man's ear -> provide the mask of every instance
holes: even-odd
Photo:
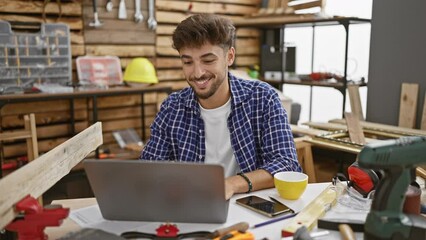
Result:
[[[227,55],[227,62],[228,66],[230,66],[234,63],[235,57],[235,49],[236,48],[232,47],[228,50]]]

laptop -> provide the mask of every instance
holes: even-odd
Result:
[[[120,160],[93,160],[84,160],[83,164],[103,217],[108,220],[140,221],[206,223],[224,223],[227,217],[229,202],[225,199],[224,170],[221,165],[201,164],[166,161]]]

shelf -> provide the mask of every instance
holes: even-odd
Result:
[[[263,80],[283,91],[283,85],[288,84],[310,86],[310,96],[309,119],[311,119],[312,111],[312,86],[323,87],[327,87],[337,89],[343,95],[342,112],[342,116],[344,116],[346,101],[346,90],[349,84],[354,84],[360,86],[367,86],[366,82],[357,82],[349,81],[347,76],[348,62],[348,51],[350,26],[357,24],[368,24],[372,20],[353,17],[345,17],[319,18],[315,15],[311,14],[300,15],[274,16],[253,17],[251,18],[241,18],[234,21],[235,27],[253,27],[258,29],[263,32],[263,40],[261,44],[261,72],[269,71],[281,73],[281,79],[277,80]],[[312,40],[311,73],[315,72],[314,65],[315,41],[315,28],[323,26],[343,26],[345,35],[345,45],[343,63],[344,61],[344,69],[340,80],[313,81],[296,79],[286,79],[284,74],[288,71],[295,71],[295,69],[287,69],[286,62],[286,55],[285,51],[274,51],[267,47],[272,45],[273,49],[281,48],[285,42],[285,30],[288,28],[295,28],[310,27],[313,29],[312,34]]]
[[[282,84],[289,84],[298,85],[311,86],[326,87],[330,87],[338,89],[345,89],[345,86],[343,82],[323,81],[312,81],[292,80],[283,80],[285,81],[277,80],[262,80],[264,81],[271,84],[271,85]],[[353,83],[349,83],[348,85],[351,84],[361,86],[367,86],[367,83],[363,82],[357,82]]]
[[[236,27],[246,27],[269,28],[279,28],[284,26],[289,27],[300,27],[319,26],[323,26],[344,25],[353,24],[370,23],[371,21],[370,19],[366,19],[351,17],[344,17],[322,18],[318,18],[310,14],[300,15],[278,16],[271,16],[255,18],[245,18],[233,21]]]

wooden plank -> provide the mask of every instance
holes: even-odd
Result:
[[[337,123],[331,123],[313,122],[306,122],[301,124],[306,125],[312,128],[329,131],[343,130],[347,130],[347,127],[344,125],[342,124],[346,124],[345,120],[343,120],[343,122],[341,124]]]
[[[235,44],[237,49],[240,48],[255,48],[259,49],[260,44],[260,40],[257,38],[241,38],[237,39]],[[258,50],[257,52],[259,52]]]
[[[19,130],[17,131],[5,132],[1,132],[0,135],[0,141],[7,141],[31,137],[31,132],[27,130]]]
[[[368,122],[364,121],[359,122],[363,128],[373,129],[386,131],[388,132],[392,132],[404,134],[421,135],[426,136],[426,131],[416,129],[401,127],[390,125],[385,124]],[[345,120],[343,119],[331,119],[328,124],[332,123],[334,127],[335,126],[339,124],[345,124]]]
[[[176,70],[170,69],[168,70],[158,70],[157,72],[157,76],[160,81],[165,80],[172,80],[181,79],[185,79],[185,77],[182,70],[180,69]]]
[[[34,160],[17,170],[8,175],[0,180],[0,214],[0,229],[3,229],[6,225],[12,221],[17,214],[14,210],[14,205],[19,201],[29,194],[35,198],[40,196],[62,178],[69,173],[72,168],[100,145],[102,144],[102,125],[98,122],[54,149]]]
[[[174,49],[170,46],[171,47],[166,47],[158,46],[157,45],[156,50],[157,55],[164,56],[170,56],[179,57],[179,53]]]
[[[161,11],[157,10],[156,13],[156,20],[157,20],[159,24],[177,24],[179,23],[190,16],[192,14],[189,14],[177,12]],[[225,17],[233,21],[238,20],[236,19],[240,19],[243,17],[230,16],[232,15],[217,14],[217,15]]]
[[[279,15],[271,17],[270,16],[264,17],[251,18],[245,17],[234,18],[234,24],[238,27],[245,27],[243,26],[250,27],[258,26],[273,25],[281,25],[287,23],[293,23],[303,21],[311,21],[315,19],[315,16],[312,14],[299,14],[297,15]]]
[[[398,126],[402,127],[411,128],[415,128],[416,122],[417,101],[418,97],[419,85],[417,84],[403,83],[401,88],[400,105],[399,117]]]
[[[141,115],[141,108],[140,106],[137,106],[133,107],[124,107],[112,109],[107,109],[99,110],[98,115],[98,119],[101,121],[105,121],[118,119],[131,118],[135,117],[140,119]],[[146,106],[144,106],[145,112],[145,118],[155,116],[157,112],[156,105],[152,104]]]
[[[317,129],[301,127],[296,125],[291,124],[291,129],[293,133],[305,135],[309,136],[313,137],[311,136],[321,135],[329,133],[328,131],[319,130]]]
[[[423,106],[423,111],[422,116],[421,125],[420,129],[423,130],[425,130],[426,132],[426,93],[425,96]]]
[[[20,23],[26,24],[27,23],[40,23],[40,24],[45,22],[47,23],[64,23],[68,25],[71,31],[72,30],[79,30],[83,29],[83,22],[82,18],[74,17],[63,17],[58,20],[56,17],[50,17],[46,18],[46,21],[44,21],[42,17],[25,15],[17,15],[9,14],[11,15],[5,14],[0,14],[0,19],[4,21],[6,21]]]
[[[257,7],[253,6],[230,4],[219,3],[213,2],[205,3],[193,1],[184,1],[162,0],[156,0],[156,9],[163,11],[183,12],[200,13],[210,13],[219,14],[217,13],[227,14],[231,12],[235,14],[246,15],[253,14],[251,13],[257,12]]]
[[[53,112],[37,113],[36,118],[36,125],[42,125],[58,123],[62,123],[69,122],[71,118],[70,115],[70,111],[57,111]],[[13,128],[22,127],[23,123],[22,114],[18,114],[20,115],[1,116],[2,126],[2,130],[6,130],[9,128]],[[77,121],[87,120],[87,109],[83,110],[74,110],[74,120]],[[29,113],[31,112],[26,112]]]
[[[260,53],[260,45],[256,46],[238,46],[237,44],[236,49],[236,53],[238,59],[239,56],[246,55],[259,55]]]
[[[58,111],[70,111],[70,102],[67,100],[51,100],[53,101],[35,101],[30,104],[26,103],[17,103],[7,104],[1,108],[0,113],[2,117],[10,115],[15,115],[31,113],[36,113],[36,119],[38,114],[38,113],[42,113]],[[86,104],[84,99],[75,99],[74,102],[74,109],[86,109]],[[50,102],[47,105],[46,102]]]
[[[143,30],[121,31],[115,31],[111,30],[107,31],[102,29],[87,29],[84,34],[86,40],[86,44],[133,44],[131,45],[138,44],[150,44],[155,45],[155,32],[148,30]]]
[[[81,31],[75,32],[77,31],[70,31],[70,40],[71,44],[81,45],[85,43],[83,33]]]
[[[244,28],[238,28],[236,29],[236,33],[237,37],[249,37],[260,38],[261,34],[260,30],[255,28],[246,28],[242,27]],[[157,35],[167,35],[171,36],[177,25],[176,24],[172,25],[167,25],[161,24],[163,25],[159,25],[156,30]]]
[[[157,47],[172,47],[173,41],[172,42],[172,37],[170,36],[157,36],[156,39],[156,43]]]
[[[86,55],[86,52],[85,45],[79,45],[71,44],[71,53],[72,57],[75,57],[82,56]]]
[[[159,25],[156,30],[157,35],[172,35],[175,29],[176,29],[176,25],[167,25],[161,24],[163,25]]]
[[[359,122],[358,116],[349,112],[346,112],[344,113],[348,131],[351,142],[359,144],[364,144],[366,143],[364,135],[363,130]]]
[[[136,106],[140,107],[141,101],[141,95],[136,94],[132,94],[128,95],[112,96],[99,97],[97,100],[97,108],[100,110],[106,108],[112,108],[116,107],[118,108],[128,106]],[[145,105],[154,104],[156,103],[156,99],[157,93],[153,92],[154,93],[148,93],[144,94],[144,103]],[[88,109],[92,111],[92,100],[89,100],[88,105]]]
[[[166,68],[180,68],[182,67],[182,63],[180,58],[174,58],[160,57],[156,59],[156,64],[155,64],[157,69]]]
[[[261,0],[218,0],[213,2],[222,3],[228,3],[244,5],[248,5],[259,6],[261,2]],[[209,0],[197,0],[192,2],[205,2],[210,3],[213,1]]]
[[[86,52],[88,55],[103,56],[108,55],[112,56],[127,57],[153,56],[154,56],[155,52],[155,47],[153,46],[148,45],[144,46],[138,45],[128,45],[124,46],[110,45],[86,45]]]
[[[261,34],[259,29],[253,28],[238,28],[237,27],[236,32],[237,37],[251,37],[260,38]]]
[[[30,1],[26,0],[27,1],[20,0],[8,1],[0,1],[0,12],[7,13],[12,13],[41,14],[43,11],[43,2]],[[77,2],[61,2],[61,14],[64,16],[81,16],[82,12],[81,7],[81,3]],[[55,14],[59,15],[59,5],[53,1],[49,1],[46,5],[44,10],[46,14]]]
[[[157,84],[157,85],[162,86],[167,86],[171,87],[173,91],[177,91],[187,87],[190,87],[185,79],[183,79],[179,81],[172,81],[174,82],[167,81],[163,81]]]
[[[89,17],[86,19],[91,20],[84,23],[84,29],[85,31],[92,30],[97,30],[109,32],[112,31],[136,31],[149,32],[154,33],[153,31],[149,29],[146,23],[136,23],[134,22],[132,17],[129,18],[125,20],[117,19],[116,18],[112,19],[103,19],[102,22],[102,26],[98,28],[96,28],[89,26],[90,22],[92,19],[92,17]],[[133,16],[133,13],[132,15],[129,16]]]
[[[49,138],[62,137],[66,137],[70,136],[71,132],[71,124],[67,123],[63,124],[59,124],[43,126],[37,126],[36,131],[37,131],[37,135],[39,139]],[[85,121],[81,122],[76,122],[75,125],[75,132],[79,132],[87,128],[89,125],[88,121]]]
[[[358,119],[362,121],[364,118],[361,102],[359,90],[359,86],[358,85],[350,84],[347,87],[349,95],[350,103],[351,107],[351,111],[357,118]]]
[[[260,56],[237,56],[235,60],[235,64],[238,66],[244,66],[259,65],[260,62],[259,57]]]
[[[318,7],[322,8],[324,6],[324,2],[326,1],[320,0],[316,1],[312,1],[308,2],[304,1],[289,1],[289,2],[288,6],[294,9],[295,10],[309,9],[310,8]]]

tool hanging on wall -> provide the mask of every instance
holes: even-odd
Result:
[[[94,27],[98,27],[102,26],[102,24],[99,19],[98,16],[96,0],[93,0],[93,9],[94,17],[93,21],[89,23],[89,26]]]
[[[149,0],[149,12],[148,25],[149,29],[154,30],[156,29],[157,25],[157,21],[155,19],[154,12],[155,4],[154,0]]]
[[[141,12],[141,0],[135,0],[135,9],[134,20],[137,24],[138,23],[142,22],[144,18]]]
[[[113,8],[113,4],[112,0],[108,0],[106,6],[106,10],[107,12],[111,12]]]
[[[125,2],[125,0],[120,0],[119,6],[118,19],[127,19],[127,12]]]

